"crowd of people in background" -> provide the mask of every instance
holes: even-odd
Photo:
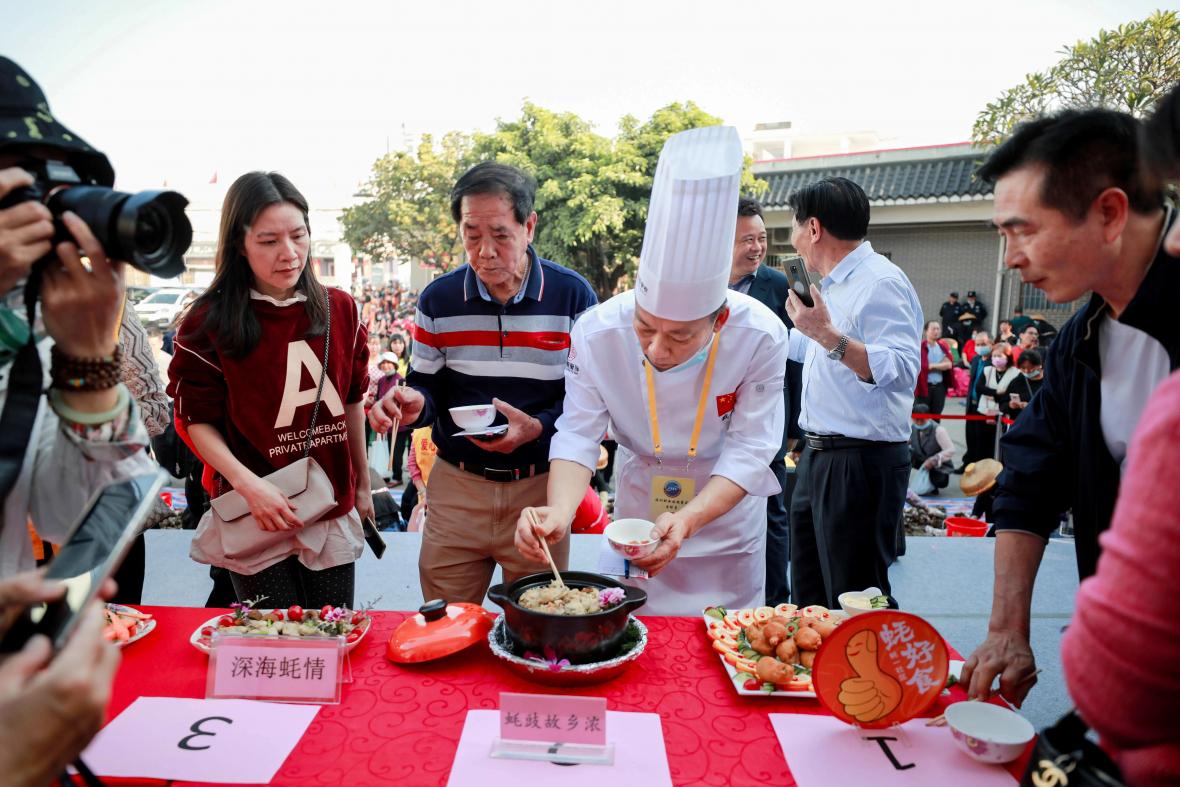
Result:
[[[822,281],[805,301],[792,289],[779,316],[756,304],[759,287],[781,288],[740,263],[765,256],[765,232],[758,211],[742,214],[732,260],[710,258],[709,287],[685,287],[675,267],[650,256],[647,285],[599,307],[586,280],[533,250],[535,184],[527,173],[493,162],[475,166],[453,187],[451,208],[470,263],[438,279],[417,298],[397,284],[348,292],[320,284],[310,263],[309,205],[293,184],[275,173],[249,172],[231,185],[222,215],[216,279],[179,321],[167,378],[173,423],[152,416],[153,394],[134,385],[149,371],[121,362],[138,340],[121,327],[122,274],[83,221],[68,213],[62,220],[75,241],[51,245],[54,223],[43,205],[29,200],[1,212],[0,263],[4,325],[19,325],[25,311],[17,285],[42,256],[57,254],[41,293],[45,322],[18,340],[0,331],[0,366],[40,343],[51,362],[47,397],[35,381],[26,421],[36,424],[4,492],[0,540],[0,612],[61,596],[34,575],[29,523],[58,542],[88,495],[108,481],[150,471],[149,435],[161,438],[156,458],[172,470],[166,440],[196,457],[189,470],[211,498],[237,494],[237,511],[208,509],[197,525],[191,556],[210,566],[228,600],[264,595],[273,606],[352,605],[365,520],[377,518],[371,469],[389,484],[403,482],[405,448],[417,516],[432,502],[418,567],[424,596],[481,602],[496,563],[509,580],[540,568],[536,539],[549,540],[558,566],[566,567],[573,519],[610,428],[631,463],[651,441],[656,461],[664,455],[655,424],[655,397],[696,394],[657,374],[712,371],[721,332],[757,338],[760,368],[728,347],[718,374],[731,374],[734,394],[715,398],[712,442],[732,450],[729,429],[757,450],[684,478],[703,487],[689,506],[659,513],[661,550],[636,564],[656,577],[700,529],[737,511],[748,543],[731,561],[744,569],[701,582],[720,550],[686,551],[661,581],[676,615],[695,591],[730,592],[740,572],[750,599],[760,595],[767,491],[780,485],[769,470],[788,451],[789,360],[801,365],[797,486],[789,502],[791,599],[834,606],[840,592],[875,584],[887,595],[908,469],[922,470],[934,489],[952,473],[946,429],[931,422],[951,392],[965,396],[968,414],[1012,419],[989,504],[994,515],[995,589],[987,638],[967,659],[961,678],[973,698],[985,698],[998,678],[1002,696],[1019,706],[1037,679],[1030,634],[1032,589],[1047,541],[1065,511],[1072,511],[1081,591],[1062,649],[1066,682],[1081,714],[1132,784],[1173,784],[1180,770],[1179,637],[1171,588],[1180,566],[1180,515],[1170,496],[1180,470],[1171,455],[1180,433],[1180,330],[1168,311],[1180,281],[1180,222],[1163,198],[1165,181],[1180,177],[1180,94],[1174,89],[1146,127],[1128,115],[1106,110],[1067,111],[1025,123],[990,155],[978,175],[995,187],[995,223],[1005,240],[1005,263],[1059,304],[1089,295],[1088,305],[1060,328],[1018,309],[991,334],[977,293],[953,294],[925,327],[916,293],[902,271],[868,243],[869,199],[854,181],[829,177],[792,193],[792,243]],[[64,769],[100,726],[119,657],[101,641],[96,607],[51,664],[48,642],[35,639],[0,670],[0,768],[14,784],[42,784]],[[0,197],[33,181],[20,166],[50,150],[113,184],[111,164],[54,121],[40,89],[10,60],[0,67],[22,90],[0,95],[8,118],[35,114],[45,125],[32,140],[17,123],[0,144]],[[640,400],[591,401],[615,367],[593,367],[585,336],[593,327],[628,345],[639,335],[653,411],[648,423]],[[303,459],[326,471],[333,500],[320,510],[293,506],[277,474]],[[494,325],[505,317],[530,354],[491,360],[463,324]],[[485,440],[459,435],[449,410],[492,401],[506,430]],[[968,421],[966,463],[992,455],[987,421]],[[695,458],[700,425],[670,433]],[[714,222],[720,250],[728,248],[732,214]],[[680,312],[693,293],[720,294],[702,309]],[[536,325],[559,325],[562,342],[538,340]],[[694,412],[680,400],[661,411],[667,422]],[[652,484],[641,484],[631,502],[642,516]],[[3,391],[6,409],[22,392],[10,374]],[[1094,665],[1134,680],[1094,681]],[[384,466],[373,467],[375,440],[387,441]],[[221,517],[253,519],[237,531],[218,525]],[[695,418],[708,410],[707,383]]]

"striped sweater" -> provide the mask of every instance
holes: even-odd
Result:
[[[470,265],[465,265],[431,282],[419,296],[413,335],[415,339],[408,384],[424,394],[427,405],[415,426],[433,424],[433,438],[441,457],[454,464],[464,462],[482,466],[513,469],[547,465],[549,446],[564,399],[564,376],[571,327],[579,315],[598,303],[594,292],[584,277],[555,263],[538,257],[530,246],[530,268],[520,296],[503,305],[487,297]],[[490,403],[494,396],[537,418],[542,423],[542,437],[507,454],[487,452],[464,438],[451,437],[459,430],[448,413],[450,407]],[[504,416],[498,414],[496,423],[505,423]]]

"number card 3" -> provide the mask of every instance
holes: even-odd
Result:
[[[83,759],[98,776],[112,778],[140,778],[236,784],[269,784],[312,722],[320,708],[309,705],[291,705],[234,700],[208,700],[161,697],[140,697],[100,731],[83,754]],[[131,746],[135,756],[127,756]]]
[[[340,700],[346,642],[343,637],[291,639],[275,637],[254,637],[214,636],[209,662],[206,695],[207,699],[251,699],[300,703],[337,704]]]

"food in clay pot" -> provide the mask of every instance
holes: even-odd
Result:
[[[613,578],[587,572],[563,571],[561,577],[566,588],[588,597],[587,589],[597,596],[597,609],[590,611],[596,605],[575,597],[577,603],[568,604],[571,594],[554,587],[554,576],[548,572],[526,576],[512,583],[492,586],[488,591],[489,600],[503,607],[506,633],[514,652],[543,652],[546,647],[575,664],[586,664],[613,658],[617,653],[631,613],[646,601],[646,592],[636,587],[624,585]],[[541,608],[530,608],[521,602],[527,594],[530,602],[535,600]]]

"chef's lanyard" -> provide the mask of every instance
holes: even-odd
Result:
[[[687,468],[695,457],[711,383],[719,340],[719,332],[714,336],[708,355],[703,386],[699,400],[688,450]],[[649,410],[649,417],[654,455],[658,464],[662,464],[663,447],[660,435],[652,365],[645,357],[643,361]]]

